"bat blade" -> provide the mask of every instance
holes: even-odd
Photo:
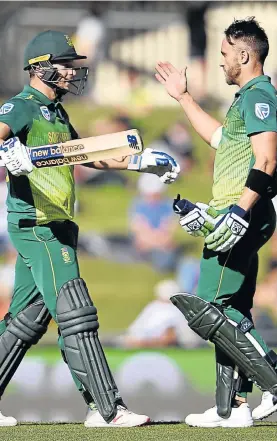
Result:
[[[136,154],[143,151],[143,142],[139,132],[135,129],[93,137],[67,141],[67,142],[36,147],[29,147],[30,156],[33,164],[38,168],[52,167],[74,165],[97,161],[106,160]],[[0,165],[4,165],[1,160]]]

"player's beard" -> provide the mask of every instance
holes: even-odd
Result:
[[[225,76],[226,82],[229,85],[237,85],[237,78],[240,76],[241,72],[241,67],[239,63],[237,61],[234,65],[224,69]]]

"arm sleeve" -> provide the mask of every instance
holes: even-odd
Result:
[[[276,107],[276,103],[273,97],[272,97],[266,92],[258,88],[247,91],[243,99],[241,106],[241,116],[245,122],[246,132],[247,135],[250,136],[257,133],[264,132],[277,132]]]
[[[23,99],[19,99],[13,98],[1,106],[0,111],[0,121],[8,125],[9,126],[13,136],[18,136],[21,132],[29,127],[32,118],[27,104]]]

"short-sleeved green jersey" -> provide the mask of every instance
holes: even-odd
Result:
[[[255,160],[250,140],[250,136],[261,132],[277,132],[277,105],[276,90],[272,85],[269,77],[263,75],[253,79],[244,86],[235,94],[235,98],[226,116],[222,130],[222,136],[216,152],[214,167],[213,198],[210,205],[218,209],[222,209],[236,203],[242,194],[249,171],[254,164]]]
[[[13,223],[18,223],[19,219],[32,219],[38,226],[52,221],[72,219],[74,214],[74,203],[75,199],[73,170],[72,166],[35,169],[27,176],[16,177],[10,174],[8,176],[8,195],[7,200],[8,220]],[[37,146],[57,143],[77,138],[77,134],[69,122],[68,116],[60,103],[51,101],[43,94],[30,86],[25,86],[22,92],[12,98],[0,108],[0,121],[7,124],[10,128],[13,136],[17,136],[21,142],[31,148]]]

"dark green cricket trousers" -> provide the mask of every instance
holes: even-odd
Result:
[[[43,226],[26,226],[27,221],[21,221],[21,226],[11,223],[8,224],[8,229],[11,240],[18,253],[15,269],[15,281],[13,295],[9,309],[9,313],[12,319],[29,304],[33,302],[38,296],[42,296],[46,306],[51,314],[54,320],[56,320],[56,302],[59,291],[65,283],[80,276],[76,250],[78,238],[78,226],[72,221],[52,222]],[[0,335],[4,332],[6,325],[5,320],[0,322]],[[82,390],[81,385],[73,373],[72,374],[73,378],[79,390]],[[63,350],[63,341],[61,337],[59,339],[59,346]]]

